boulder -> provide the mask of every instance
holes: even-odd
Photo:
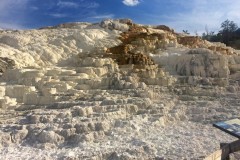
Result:
[[[130,25],[131,23],[132,22],[125,20],[120,20],[122,21],[117,20],[113,20],[109,19],[107,20],[103,20],[100,24],[101,27],[110,29],[111,30],[117,30],[122,31],[124,32],[129,30],[128,22]]]
[[[6,71],[8,69],[10,69],[14,67],[15,65],[15,61],[6,57],[0,57],[0,73],[2,73]]]
[[[57,134],[53,131],[47,131],[43,130],[38,136],[38,141],[41,143],[50,143],[59,144],[63,142],[64,140],[65,139],[61,136]]]
[[[159,25],[155,27],[157,28],[155,29],[158,29],[170,32],[174,32],[174,30],[169,27],[165,25]]]

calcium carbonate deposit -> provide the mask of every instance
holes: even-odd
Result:
[[[105,20],[97,24],[85,23],[71,23],[31,30],[0,30],[0,37],[0,159],[37,159],[43,159],[47,160],[56,159],[84,159],[99,160],[103,159],[116,160],[149,159],[170,159],[174,160],[185,159],[202,159],[219,148],[220,142],[231,142],[236,139],[212,127],[212,123],[240,117],[240,55],[238,51],[219,43],[211,43],[198,37],[176,33],[173,29],[163,25],[157,26],[147,26],[136,24],[127,19]]]

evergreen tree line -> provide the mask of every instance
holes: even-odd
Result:
[[[202,38],[209,41],[214,42],[220,42],[224,43],[229,46],[240,49],[240,27],[239,29],[237,25],[234,21],[230,21],[228,19],[221,23],[221,30],[217,33],[216,34],[212,31],[209,32],[207,27],[205,27],[205,31],[202,35]]]

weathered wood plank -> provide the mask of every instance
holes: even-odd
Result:
[[[229,144],[230,145],[230,149],[231,153],[235,152],[240,151],[240,140],[236,140],[238,141],[235,141]]]
[[[221,160],[222,154],[222,150],[219,150],[215,152],[210,155],[203,160]]]
[[[240,151],[240,140],[238,140],[231,143],[227,144],[221,144],[221,148],[222,149],[218,150],[205,158],[204,160],[224,160],[228,158],[229,156],[229,154],[239,151]]]

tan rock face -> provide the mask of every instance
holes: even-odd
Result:
[[[122,33],[120,39],[123,42],[120,45],[110,48],[106,51],[106,57],[112,58],[119,66],[120,70],[126,70],[122,68],[128,68],[127,72],[132,72],[137,73],[140,78],[141,76],[141,80],[148,84],[162,84],[167,85],[171,82],[167,80],[171,77],[166,76],[167,82],[165,83],[160,79],[152,80],[155,78],[163,78],[162,75],[163,70],[159,70],[158,67],[150,57],[149,53],[153,52],[157,49],[165,49],[169,44],[169,46],[177,42],[172,32],[165,31],[158,29],[153,29],[134,24],[130,26],[129,31]],[[153,78],[150,81],[149,78]],[[163,74],[166,75],[168,74]]]
[[[135,65],[153,65],[154,63],[152,59],[149,56],[145,55],[142,53],[141,52],[135,53],[131,51],[133,48],[133,46],[128,44],[126,45],[122,45],[114,47],[109,49],[109,52],[113,54],[109,56],[113,59],[116,59],[116,62],[120,65],[134,64]]]
[[[196,36],[186,36],[184,37],[179,37],[177,38],[178,42],[178,43],[191,48],[195,48],[199,47],[199,46],[204,44],[204,41],[198,37]]]
[[[174,30],[169,27],[165,25],[159,25],[154,28],[158,29],[170,32],[174,33]]]
[[[218,78],[228,78],[229,73],[228,66],[228,62],[226,57],[212,53],[211,51],[200,49],[194,49],[196,50],[191,50],[185,57],[181,57],[182,59],[183,60],[179,60],[178,64],[176,65],[176,69],[177,71],[180,75],[193,76],[207,77]]]
[[[216,53],[219,53],[225,55],[230,55],[237,54],[234,49],[230,47],[226,47],[226,45],[217,43],[213,43],[209,45],[207,41],[201,39],[200,37],[196,36],[178,36],[177,41],[178,39],[178,43],[188,47],[189,48],[205,48],[210,50]]]
[[[120,39],[122,42],[122,44],[118,46],[114,47],[108,49],[107,53],[112,53],[112,58],[116,60],[119,65],[131,64],[142,65],[153,65],[154,63],[148,55],[147,57],[147,53],[152,51],[157,48],[162,47],[164,47],[164,40],[166,35],[158,33],[150,33],[146,27],[136,26],[138,25],[135,25],[131,26],[128,32],[126,32],[122,33]]]

